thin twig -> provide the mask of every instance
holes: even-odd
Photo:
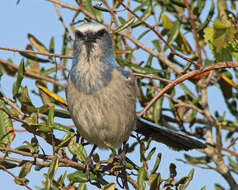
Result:
[[[10,175],[15,179],[20,179],[16,176],[11,172],[7,170],[7,168],[1,165],[0,164],[0,168],[4,171],[8,173]],[[21,181],[22,185],[26,187],[28,190],[33,190],[26,184],[25,183],[22,179]]]
[[[160,77],[155,76],[151,75],[147,75],[138,73],[133,73],[133,75],[137,77],[141,77],[150,79],[154,79],[162,81],[168,83],[172,83],[173,81]]]
[[[2,97],[1,99],[6,103],[16,110],[17,111],[19,115],[18,114],[19,119],[23,119],[24,115],[25,115],[18,106],[18,105],[10,100],[10,98],[6,97]]]
[[[71,43],[71,44],[73,47],[72,38],[66,25],[64,22],[62,15],[59,8],[57,4],[54,3],[54,6],[56,10],[56,12],[58,16],[59,20],[62,24],[66,32],[66,34]]]
[[[199,42],[199,34],[197,33],[195,20],[194,15],[191,8],[190,4],[191,3],[187,1],[189,0],[185,0],[184,2],[186,7],[188,10],[189,15],[192,28],[192,32],[195,40],[195,44],[196,54],[198,58],[198,62],[200,65],[201,67],[202,65],[201,49]]]
[[[9,48],[3,47],[0,46],[0,50],[4,50],[16,52],[23,53],[29,53],[38,54],[51,57],[55,57],[68,59],[70,58],[71,60],[72,56],[61,55],[57,54],[46,53],[40,52],[36,52],[32,50],[25,50],[13,48]]]
[[[230,147],[234,145],[238,139],[238,135],[233,141],[232,139],[232,143],[231,141],[230,145],[227,146],[226,149],[230,149]]]

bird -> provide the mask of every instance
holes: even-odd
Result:
[[[136,112],[137,92],[136,78],[129,69],[125,69],[118,64],[114,56],[113,42],[108,29],[102,24],[93,22],[82,24],[75,29],[75,38],[73,48],[73,53],[72,66],[68,76],[66,88],[66,97],[68,104],[68,109],[74,123],[81,136],[86,139],[90,143],[95,145],[102,149],[107,149],[109,144],[116,148],[120,148],[124,142],[128,140],[133,130],[147,137],[150,137],[156,141],[163,143],[175,150],[188,150],[196,148],[206,148],[205,144],[196,139],[189,137],[177,132],[155,124],[142,118],[137,116]]]

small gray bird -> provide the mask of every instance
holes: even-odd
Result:
[[[88,142],[96,145],[100,148],[108,148],[106,142],[118,148],[128,139],[132,131],[135,130],[143,135],[150,136],[157,141],[161,142],[171,147],[176,150],[188,150],[194,148],[203,148],[206,146],[199,141],[159,126],[148,122],[136,116],[136,79],[129,70],[128,72],[118,65],[114,57],[112,40],[109,33],[104,25],[93,23],[87,23],[76,28],[73,52],[73,63],[69,75],[66,90],[66,96],[68,104],[68,109],[77,128],[82,137],[86,138]]]

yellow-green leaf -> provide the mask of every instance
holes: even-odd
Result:
[[[116,188],[116,184],[114,183],[110,183],[105,185],[100,189],[103,190],[115,190]]]
[[[12,124],[13,126],[11,119],[9,119],[8,115],[2,110],[0,110],[0,119],[1,117],[0,122],[0,147],[8,147],[12,141],[12,135],[10,129],[12,129]],[[7,109],[5,105],[1,100],[0,102],[0,108],[5,110]]]
[[[28,38],[32,45],[40,52],[45,53],[49,53],[48,49],[33,35],[29,33],[28,36]]]
[[[32,167],[33,163],[34,162],[28,161],[30,162],[25,162],[22,167],[19,174],[19,178],[22,178],[26,176],[30,171]]]
[[[73,143],[69,145],[68,148],[71,153],[77,157],[77,159],[81,161],[82,162],[84,162],[86,160],[87,156],[87,154],[83,146],[84,145],[82,145],[78,143]]]
[[[24,60],[22,57],[22,59],[19,66],[18,72],[17,79],[14,85],[13,92],[13,98],[16,98],[16,94],[17,95],[21,85],[21,83],[24,77],[25,68],[24,67]]]
[[[116,33],[121,31],[127,28],[128,27],[134,22],[135,18],[136,17],[131,17],[128,21],[114,30],[113,33]]]
[[[67,105],[67,102],[61,97],[55,93],[44,87],[40,85],[37,85],[37,87],[43,91],[51,97],[57,101],[65,105]]]

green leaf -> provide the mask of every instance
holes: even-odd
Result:
[[[14,179],[14,182],[19,185],[23,185],[22,186],[29,183],[29,180],[25,178],[19,178],[17,175]]]
[[[170,178],[175,178],[177,174],[176,169],[176,165],[173,163],[171,163],[170,166]]]
[[[92,1],[85,0],[81,0],[82,5],[84,8],[95,16],[97,21],[101,23],[103,20],[101,11],[100,11],[96,9],[92,6]]]
[[[194,164],[206,164],[210,162],[210,160],[207,156],[193,157],[187,154],[184,154],[185,159],[189,162],[187,163]]]
[[[162,154],[160,153],[159,153],[156,158],[156,160],[152,170],[151,169],[151,174],[157,173],[156,172],[159,166],[161,159]]]
[[[33,163],[34,162],[28,161],[30,162],[25,162],[22,167],[21,169],[18,177],[21,178],[25,177],[30,171],[32,167]]]
[[[62,176],[61,174],[57,180],[57,183],[60,184],[64,184],[65,179],[67,175],[67,171],[66,170]]]
[[[149,32],[152,30],[149,29],[147,30],[146,30],[142,33],[140,35],[137,39],[139,40],[143,37]]]
[[[184,183],[186,182],[188,178],[189,177],[185,176],[183,177],[176,182],[175,185],[176,186],[178,186],[182,184],[186,184]]]
[[[129,64],[126,66],[130,67],[130,69],[137,73],[146,74],[156,74],[156,75],[161,72],[167,72],[164,70],[159,70],[151,68],[146,67],[142,67],[138,65],[133,64]]]
[[[28,89],[26,85],[23,89],[22,87],[21,93],[19,97],[19,99],[21,103],[21,110],[26,114],[32,114],[32,113],[37,111],[37,110],[32,103],[28,93]]]
[[[233,169],[238,171],[238,162],[233,161],[232,159],[228,157],[228,161],[231,168],[233,168]]]
[[[59,123],[53,123],[53,129],[57,129],[56,130],[68,132],[74,130],[71,128],[66,126]]]
[[[91,172],[89,173],[91,174],[88,174],[81,170],[80,170],[78,171],[77,171],[68,175],[67,177],[70,182],[74,182],[85,183],[89,181],[87,180],[93,180],[97,179],[97,176]]]
[[[44,184],[44,190],[50,190],[50,189],[52,185],[52,180],[50,180],[48,176],[45,174],[44,173],[44,178],[45,176],[46,180]]]
[[[55,46],[54,37],[51,37],[50,42],[49,48],[49,52],[53,54],[55,53]]]
[[[14,83],[13,94],[13,98],[15,99],[17,94],[18,94],[21,84],[22,81],[24,77],[25,68],[24,67],[24,60],[22,57],[22,59],[19,66],[17,78],[15,85]]]
[[[195,99],[196,97],[193,93],[185,84],[181,83],[178,85],[182,88],[186,95],[188,95],[190,98]]]
[[[103,190],[115,190],[116,188],[116,184],[114,183],[108,183],[110,184],[102,185],[104,186],[100,189]]]
[[[159,187],[161,183],[161,178],[160,173],[156,173],[156,174],[149,175],[151,176],[149,178],[151,183],[150,190],[161,189]]]
[[[186,189],[186,188],[189,184],[193,178],[194,173],[194,169],[195,168],[191,169],[187,177],[188,177],[185,182],[185,183],[180,186],[179,189],[179,190],[183,190]]]
[[[71,116],[67,110],[63,110],[55,109],[55,117],[66,118],[71,118]]]
[[[211,4],[212,3],[208,14],[206,18],[205,20],[204,18],[204,21],[197,29],[198,34],[200,31],[204,30],[205,27],[207,27],[211,20],[214,15],[215,9],[215,5],[214,0],[211,0]],[[198,6],[200,3],[199,1],[204,2],[205,2],[204,0],[200,0],[197,2]]]
[[[41,58],[31,54],[27,53],[23,52],[25,53],[21,52],[20,53],[21,55],[31,60],[43,63],[47,63],[51,60]]]
[[[114,30],[113,33],[116,33],[121,31],[127,28],[128,27],[134,22],[135,18],[136,17],[131,17],[128,21]]]
[[[49,168],[48,171],[48,175],[50,180],[53,180],[54,177],[58,168],[59,164],[59,158],[56,156],[55,156],[51,163]]]
[[[57,151],[63,146],[69,145],[68,144],[73,137],[74,137],[75,133],[71,132],[67,132],[64,136],[61,142],[61,143],[58,144],[56,148],[56,152]]]
[[[93,9],[94,8],[100,11],[107,12],[111,12],[109,10],[103,7],[99,6],[93,5]]]
[[[6,73],[6,74],[11,76],[15,76],[18,70],[17,69],[5,64],[2,64],[0,61],[0,63],[2,67],[2,71]],[[13,64],[13,60],[12,59],[8,59],[7,61]]]
[[[47,119],[48,123],[47,122],[48,126],[53,127],[54,119],[54,107],[56,106],[53,105],[49,107],[48,120]]]
[[[82,162],[84,162],[86,160],[87,156],[87,154],[82,144],[77,143],[73,143],[69,145],[68,148],[71,153],[76,156],[76,158]]]
[[[145,2],[148,2],[148,6],[141,16],[140,17],[141,19],[145,21],[150,15],[151,17],[152,9],[152,0],[149,0]],[[141,21],[139,20],[133,24],[132,27],[136,27],[141,24]]]
[[[140,167],[138,172],[137,183],[139,187],[140,190],[145,189],[145,181],[147,178],[147,176],[146,171],[144,167]]]
[[[157,124],[159,123],[161,116],[161,112],[164,98],[162,97],[160,98],[154,103],[153,108],[152,115],[153,113],[152,117],[153,121]]]
[[[127,22],[126,21],[123,17],[119,16],[118,15],[118,20],[119,20],[121,25],[123,25]]]
[[[18,164],[13,163],[5,160],[1,160],[0,158],[0,165],[5,167],[7,169],[13,169],[11,168],[19,167]]]
[[[0,147],[8,147],[12,141],[13,140],[13,136],[11,136],[15,133],[13,132],[11,132],[13,125],[11,119],[9,119],[9,117],[5,111],[3,111],[4,110],[8,110],[7,109],[5,105],[2,101],[0,101],[0,119],[1,117],[0,122]],[[4,109],[2,110],[1,109]]]
[[[146,160],[150,160],[154,153],[155,153],[156,149],[154,146],[148,154],[146,158]]]
[[[178,21],[176,21],[173,26],[170,30],[168,34],[168,38],[167,42],[170,44],[172,44],[177,38],[180,32],[180,22]]]
[[[224,190],[226,189],[219,184],[214,184],[215,188],[215,190]]]
[[[85,183],[80,183],[77,189],[78,190],[87,190],[87,187]]]

